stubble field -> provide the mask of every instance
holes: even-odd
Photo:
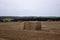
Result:
[[[0,25],[0,40],[60,40],[60,21],[41,21],[41,27],[42,29],[38,31],[39,30],[25,30],[23,29],[24,25],[23,26],[24,22],[1,22]],[[33,22],[33,21],[32,20],[32,22]]]

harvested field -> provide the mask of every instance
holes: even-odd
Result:
[[[46,31],[55,32],[60,32],[60,21],[49,21],[51,22],[47,21],[43,21],[41,22],[42,30]]]
[[[0,30],[0,38],[2,38],[10,40],[60,40],[60,34],[58,33],[54,33],[42,32],[30,31],[21,31],[9,30],[3,30],[5,31]]]
[[[23,30],[24,24],[24,22],[4,22],[6,23],[2,22],[4,23],[0,23],[0,30]]]
[[[53,21],[50,22],[46,21],[48,22],[43,21],[42,23],[41,21],[42,30],[38,31],[34,30],[29,31],[31,30],[23,30],[24,26],[24,24],[23,26],[24,22],[10,22],[2,23],[1,21],[0,26],[0,40],[60,40],[60,30],[59,32],[60,28],[60,22],[58,20],[57,22]],[[33,22],[33,21],[32,20],[32,22]],[[32,24],[31,23],[31,25],[32,25]],[[34,26],[35,26],[35,25],[34,24]]]

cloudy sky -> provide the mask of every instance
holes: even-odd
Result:
[[[60,16],[60,0],[0,0],[0,16]]]

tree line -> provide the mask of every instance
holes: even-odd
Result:
[[[60,21],[60,17],[0,17],[0,22],[3,22],[8,21],[6,22],[11,21]]]

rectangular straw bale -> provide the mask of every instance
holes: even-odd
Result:
[[[25,22],[25,27],[24,25],[25,29],[26,30],[37,30],[37,28],[41,28],[40,26],[41,26],[39,21],[29,21]],[[40,30],[41,29],[39,29],[39,30]]]

